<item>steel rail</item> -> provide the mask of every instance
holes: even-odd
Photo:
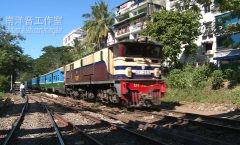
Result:
[[[218,124],[224,126],[231,127],[229,128],[234,128],[240,131],[240,121],[232,119],[217,117],[213,116],[209,116],[197,114],[191,113],[186,113],[173,110],[161,109],[162,112],[164,113],[164,112],[168,113],[169,112],[177,114],[179,114],[184,115],[182,116],[188,119],[199,119],[203,122],[207,122],[208,121],[210,122],[215,121],[217,125]]]
[[[127,132],[137,137],[141,137],[139,138],[146,140],[151,143],[151,145],[155,144],[158,145],[166,145],[166,143],[159,141],[156,140],[144,135],[138,133],[128,129],[123,126],[125,125],[121,126],[120,125],[113,123],[109,122],[99,118],[93,116],[85,113],[82,113],[84,116],[88,116],[94,119],[94,120],[98,120],[105,123],[117,128]],[[80,113],[81,115],[81,112],[79,112]]]
[[[51,99],[44,97],[42,98],[45,98],[61,106],[62,107],[76,111],[78,111],[79,113],[85,115],[83,116],[88,116],[94,119],[95,120],[97,120],[108,124],[122,130],[127,132],[137,137],[141,137],[140,138],[147,141],[151,143],[151,145],[166,145],[166,143],[164,142],[158,141],[149,137],[146,136],[130,130],[126,128],[123,126],[122,126],[112,123],[109,122],[93,116],[88,114],[84,113],[81,112],[84,108],[85,107],[81,106],[81,108],[77,107],[72,107],[61,104],[61,103]],[[94,111],[91,112],[95,112],[92,108],[86,107],[85,109],[89,111],[92,110]]]
[[[203,145],[230,145],[230,144],[223,142],[210,138],[209,138],[194,134],[183,131],[179,131],[175,129],[171,129],[163,127],[153,124],[152,125],[156,126],[153,128],[148,128],[151,132],[155,132],[154,133],[159,135],[165,138],[175,139],[178,140],[184,144],[188,144]],[[113,113],[109,111],[105,111],[103,114],[106,116],[107,116],[114,119],[120,119],[114,115],[115,114],[111,115]],[[126,123],[130,121],[128,120],[124,120],[126,119],[122,118],[120,120]],[[148,123],[147,124],[144,125],[148,125]],[[151,124],[151,123],[149,124],[150,126]]]
[[[228,143],[224,143],[220,141],[213,139],[204,137],[181,131],[180,132],[175,130],[166,130],[165,128],[161,128],[161,126],[159,131],[158,129],[159,134],[161,131],[161,135],[166,134],[175,136],[176,138],[183,139],[184,139],[184,137],[187,142],[191,142],[191,140],[194,144],[198,143],[207,144],[224,144],[228,145]],[[238,131],[237,129],[234,129],[228,126],[222,126],[217,124],[213,124],[213,125],[209,123],[201,121],[202,122],[197,122],[193,120],[181,118],[178,117],[178,119],[173,117],[174,116],[169,116],[168,119],[176,119],[182,121],[188,121],[194,124],[194,123],[198,125],[203,124],[204,124],[208,127],[217,127],[222,128],[226,127],[228,130],[235,131],[239,132]],[[82,110],[87,109],[85,110],[91,111],[96,113],[97,111],[91,108],[85,106],[77,107],[70,107],[66,105],[61,104],[57,101],[53,100],[50,100],[49,98],[45,98],[56,103],[63,107],[69,108],[76,111]],[[164,116],[165,115],[155,114],[157,113],[152,113],[152,115]],[[232,121],[236,123],[240,123],[238,121],[234,120],[226,119]],[[145,112],[146,113],[151,114],[151,112],[143,111],[141,111],[141,113]],[[192,137],[192,139],[187,139],[184,136]],[[221,121],[222,120],[227,120],[224,118],[220,118]],[[201,115],[204,117],[209,117],[207,116]],[[213,117],[213,118],[218,119],[217,117]],[[200,140],[204,140],[207,142],[202,141]],[[178,112],[172,111],[173,112],[177,113]],[[180,113],[184,114],[185,113],[179,112]],[[113,117],[111,117],[114,119],[117,119]],[[89,114],[85,114],[83,115],[87,115]],[[197,115],[199,114],[195,114],[193,115]],[[191,113],[186,113],[189,114]],[[175,133],[178,132],[177,134]],[[163,108],[162,110],[164,110]]]
[[[64,123],[69,125],[73,128],[77,130],[80,134],[92,141],[94,144],[99,145],[104,145],[102,143],[91,136],[87,134],[78,127],[72,123],[68,121],[59,114],[55,112],[53,114],[54,118],[55,117]],[[30,99],[32,99],[40,103],[39,101],[32,98]]]
[[[53,126],[57,136],[58,140],[60,144],[61,145],[65,145],[65,143],[64,142],[61,134],[55,121],[54,120],[54,119],[51,113],[48,108],[44,103],[43,105],[45,109],[46,109],[51,121],[52,125]]]
[[[213,117],[202,115],[187,113],[179,112],[171,110],[164,110],[164,112],[157,113],[153,113],[145,111],[138,111],[136,112],[143,113],[150,115],[154,115],[157,116],[164,117],[167,119],[189,122],[190,123],[200,126],[204,125],[204,126],[215,129],[217,128],[221,130],[222,129],[224,129],[232,132],[239,133],[240,133],[240,128],[236,125],[240,123],[240,122],[235,120],[231,120],[222,118]],[[182,114],[182,116],[177,116],[169,115],[169,112],[178,114]],[[230,124],[227,125],[226,123],[218,123],[222,121],[230,121],[229,122]],[[232,122],[235,124],[233,127],[231,123]]]
[[[18,128],[19,128],[22,123],[23,119],[25,115],[26,110],[28,106],[28,98],[26,95],[26,100],[21,112],[20,117],[19,115],[18,120],[17,118],[15,122],[12,126],[12,129],[11,130],[6,137],[4,141],[3,145],[7,145],[10,144],[11,140],[12,141],[14,134]]]
[[[78,127],[72,123],[68,121],[59,114],[58,113],[54,113],[54,117],[55,115],[56,117],[57,118],[64,122],[68,124],[73,128],[77,130],[80,134],[87,138],[92,142],[97,145],[103,145],[103,143],[102,143],[96,139],[89,135],[83,131]]]

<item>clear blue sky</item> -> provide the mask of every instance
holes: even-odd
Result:
[[[25,41],[20,43],[21,47],[24,49],[24,53],[29,55],[34,58],[38,58],[42,54],[41,49],[45,46],[49,45],[58,46],[62,46],[62,41],[63,37],[73,29],[83,26],[84,18],[82,18],[82,14],[86,13],[90,13],[90,6],[94,4],[96,0],[35,0],[6,0],[1,2],[0,17],[4,18],[3,19],[2,24],[4,24],[18,32],[21,31],[25,31],[21,33],[26,39]],[[47,28],[59,28],[63,30],[60,33],[54,34],[50,32],[43,32],[41,33],[37,32],[33,33],[28,30],[29,27],[33,29],[45,29],[50,30]],[[104,0],[109,6],[110,9],[126,1],[127,0]],[[63,18],[61,19],[55,18],[59,16]],[[44,19],[49,16],[49,19]],[[50,22],[47,24],[44,22]]]

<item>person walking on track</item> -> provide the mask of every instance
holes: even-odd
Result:
[[[21,83],[20,88],[20,95],[21,97],[25,97],[25,87],[24,83]]]

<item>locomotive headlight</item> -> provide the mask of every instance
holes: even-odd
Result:
[[[155,68],[154,71],[154,77],[159,78],[161,74],[161,72],[159,68]]]
[[[127,72],[125,73],[128,78],[131,78],[132,76],[132,71],[131,67],[127,67],[125,71]]]

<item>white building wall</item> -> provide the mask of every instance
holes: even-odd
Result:
[[[207,57],[210,62],[212,62],[216,63],[216,61],[212,58],[216,56],[217,50],[216,36],[213,34],[212,38],[208,37],[205,39],[203,39],[203,33],[204,33],[206,29],[204,25],[203,24],[205,23],[212,22],[212,26],[214,27],[215,23],[215,16],[221,14],[220,12],[216,12],[212,11],[214,8],[214,0],[212,0],[212,4],[210,6],[210,12],[205,13],[204,9],[204,5],[199,5],[199,7],[201,11],[202,19],[200,21],[201,25],[201,29],[202,35],[200,35],[196,41],[196,44],[201,48],[203,48],[198,52],[198,56],[196,57]],[[166,0],[166,9],[169,10],[173,9],[174,7],[174,0]],[[212,50],[210,50],[206,51],[205,44],[207,43],[212,43]],[[179,58],[183,57],[180,54]],[[203,56],[200,56],[201,55]]]
[[[133,0],[125,3],[118,7],[123,7],[114,15],[116,16],[115,23],[116,24],[120,22],[120,23],[122,22],[118,20],[118,18],[127,14],[129,16],[129,20],[128,24],[119,24],[122,26],[118,26],[115,30],[115,42],[117,42],[122,39],[135,39],[142,30],[143,30],[147,20],[146,16],[148,12],[148,4],[163,5],[164,1],[165,0],[145,0],[139,3],[134,3],[134,1]],[[143,14],[142,12],[137,14],[136,14],[137,11],[145,9],[146,8],[147,8],[145,12],[146,13],[145,17],[144,15],[135,19],[133,18],[139,15],[138,14]]]
[[[82,40],[84,39],[86,35],[85,32],[80,28],[78,28],[71,31],[71,32],[64,36],[63,41],[63,46],[74,46],[74,41],[75,39]]]

